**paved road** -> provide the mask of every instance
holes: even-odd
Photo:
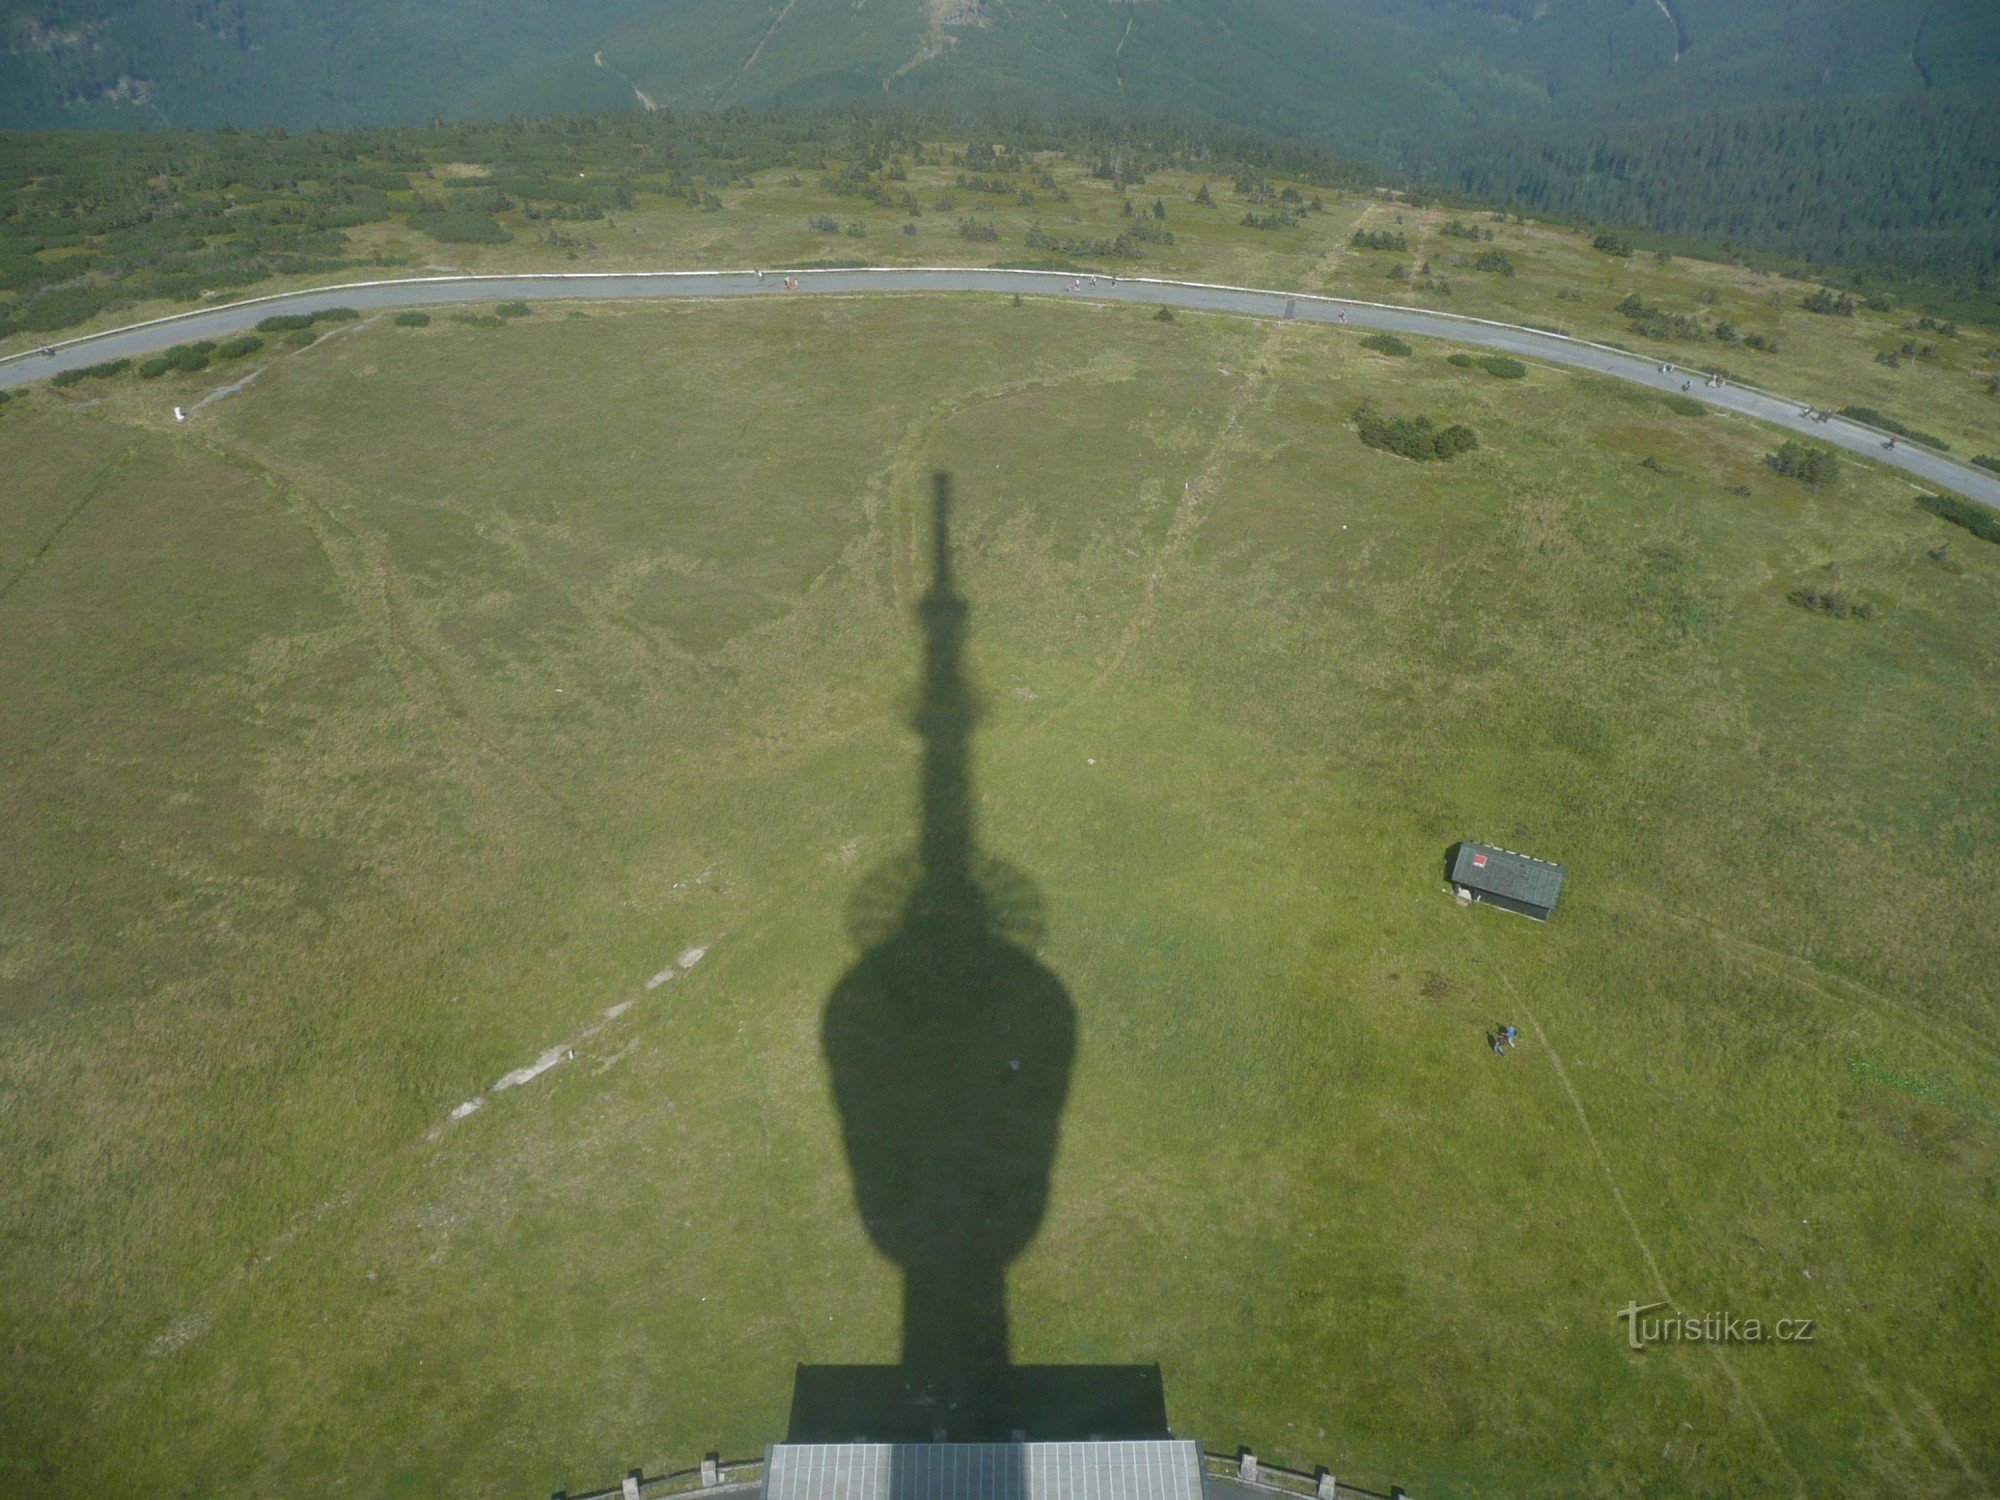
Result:
[[[356,283],[211,307],[59,344],[53,358],[30,354],[0,358],[0,389],[27,384],[69,368],[120,357],[137,357],[197,338],[219,338],[248,330],[266,316],[344,306],[366,311],[521,300],[808,296],[930,292],[1013,293],[1164,305],[1189,310],[1335,324],[1444,340],[1529,359],[1600,373],[1666,392],[1678,392],[1687,375],[1662,373],[1655,362],[1610,347],[1537,330],[1425,310],[1274,291],[1140,277],[1079,277],[1059,272],[908,267],[904,269],[741,272],[602,273],[439,277]],[[1802,416],[1805,402],[1735,385],[1709,390],[1697,376],[1688,394],[1708,405],[1740,413],[1894,467],[1931,486],[1944,487],[2000,510],[2000,477],[1903,442],[1890,451],[1881,432],[1841,418],[1819,423]],[[797,279],[797,291],[784,289],[787,275]]]

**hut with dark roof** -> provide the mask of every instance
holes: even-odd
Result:
[[[1564,866],[1508,850],[1469,841],[1456,845],[1449,878],[1460,901],[1486,903],[1546,922],[1556,907],[1565,874]]]

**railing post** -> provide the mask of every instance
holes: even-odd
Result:
[[[700,1480],[702,1487],[713,1487],[720,1482],[720,1467],[719,1454],[712,1452],[702,1458],[700,1472]]]
[[[643,1469],[633,1468],[623,1479],[621,1485],[621,1500],[641,1500],[641,1490],[643,1482]]]
[[[1238,1469],[1238,1480],[1249,1483],[1257,1483],[1259,1467],[1257,1457],[1253,1451],[1246,1447],[1239,1448]]]

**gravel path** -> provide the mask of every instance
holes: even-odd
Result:
[[[1657,362],[1604,345],[1528,328],[1433,311],[1279,291],[1160,279],[1004,269],[886,268],[882,269],[712,272],[586,273],[432,277],[355,283],[216,306],[64,342],[50,358],[29,352],[0,359],[0,389],[21,386],[70,368],[115,358],[142,356],[182,342],[246,332],[265,316],[340,307],[384,311],[448,304],[667,297],[787,297],[876,293],[1013,293],[1170,306],[1179,309],[1335,324],[1430,338],[1612,376],[1664,392],[1679,393],[1687,372],[1662,373]],[[1837,417],[1821,423],[1803,415],[1806,402],[1736,385],[1711,390],[1696,376],[1689,396],[1711,406],[1750,417],[1894,467],[1930,486],[1947,488],[2000,511],[2000,478],[1905,441],[1889,450],[1884,432]]]

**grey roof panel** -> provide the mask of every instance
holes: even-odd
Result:
[[[1452,883],[1552,910],[1558,898],[1565,873],[1563,866],[1512,851],[1468,841],[1460,844],[1453,868]]]
[[[769,1449],[763,1500],[1202,1500],[1201,1449],[1193,1439],[1048,1443],[780,1444]]]

